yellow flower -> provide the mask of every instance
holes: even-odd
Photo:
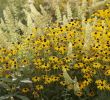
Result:
[[[82,67],[81,72],[84,73],[90,72],[91,69],[90,66],[87,66],[83,68]]]
[[[79,82],[79,86],[80,90],[81,90],[85,88],[85,84],[82,83],[84,82]]]
[[[55,47],[55,51],[56,49],[59,53],[64,54],[66,52],[67,48],[64,46],[57,46],[59,47]]]
[[[91,33],[92,35],[95,39],[100,38],[102,37],[102,33],[100,32],[95,32]]]
[[[83,68],[84,66],[84,64],[82,63],[77,63],[74,65],[74,69]]]
[[[0,56],[0,63],[3,63],[4,61],[4,57]]]
[[[97,68],[97,69],[101,68],[102,65],[100,63],[96,62],[94,62],[92,66],[93,68]]]
[[[35,59],[33,61],[35,65],[41,65],[44,60],[45,59],[39,58]]]
[[[74,32],[71,32],[71,31],[67,33],[67,39],[70,39],[74,37]]]
[[[37,28],[32,28],[32,32],[35,33],[37,32]]]
[[[97,88],[101,90],[105,90],[105,88],[107,84],[106,80],[96,80],[95,84],[96,83],[97,84]]]
[[[82,57],[82,60],[85,62],[89,62],[95,59],[92,58],[87,56],[83,56],[85,57]]]
[[[52,75],[54,76],[51,76],[53,82],[55,82],[59,80],[59,77]]]
[[[29,61],[26,59],[24,59],[20,62],[25,65],[29,64]]]
[[[91,69],[89,72],[91,75],[92,76],[96,74],[96,70],[95,69]]]
[[[51,66],[47,63],[43,64],[39,67],[42,69],[47,69]]]
[[[12,55],[15,55],[17,52],[17,50],[12,50],[10,51]]]
[[[24,93],[30,92],[29,91],[29,89],[27,88],[22,88],[21,92],[22,91]]]
[[[62,68],[67,69],[65,70],[70,70],[70,66],[68,65],[62,65]]]
[[[106,83],[106,80],[104,80],[98,79],[100,80],[96,80],[95,83],[98,84],[102,83]]]
[[[98,31],[103,31],[103,30],[102,26],[96,26],[98,27],[93,27]]]
[[[40,77],[34,76],[33,78],[32,76],[32,81],[35,82],[36,82],[40,81]]]
[[[62,86],[66,86],[66,82],[64,81],[60,81],[60,83]]]
[[[86,79],[83,81],[84,86],[88,86],[92,81],[92,79],[90,78]]]
[[[83,95],[83,92],[80,91],[74,94],[77,95],[79,97]]]
[[[44,88],[43,85],[36,85],[35,89],[36,87],[36,90],[42,90]]]
[[[49,57],[49,60],[53,62],[58,62],[59,58],[58,60],[58,57],[54,56],[50,56],[52,57]]]
[[[104,74],[107,76],[110,76],[110,69],[106,70]]]
[[[110,84],[108,84],[105,86],[106,90],[109,90],[110,92]]]
[[[95,96],[95,92],[94,91],[90,91],[88,94],[88,96],[92,97]]]
[[[9,63],[8,63],[4,64],[4,65],[3,69],[6,70],[10,70],[11,69],[11,65],[10,67]]]
[[[86,78],[90,78],[92,76],[91,73],[85,73],[83,77]]]
[[[110,57],[106,56],[105,57],[104,56],[102,60],[106,62],[110,61]]]
[[[71,62],[73,60],[69,57],[65,57],[64,60],[66,62]]]
[[[53,67],[53,69],[59,69],[60,67],[56,64],[54,64]]]
[[[47,76],[45,79],[45,83],[44,81],[45,84],[49,84],[53,82],[53,79],[52,78]]]
[[[102,83],[98,85],[97,84],[97,88],[101,90],[105,90],[105,84]]]
[[[78,55],[73,53],[69,56],[73,59],[74,59],[78,57]]]
[[[102,69],[105,73],[108,69],[109,71],[110,66],[108,65],[104,65],[102,68]]]

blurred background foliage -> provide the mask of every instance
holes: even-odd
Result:
[[[42,5],[47,12],[51,15],[53,16],[54,14],[54,12],[56,4],[58,4],[62,13],[65,14],[66,10],[67,1],[68,3],[69,1],[72,6],[71,8],[73,12],[73,15],[75,15],[75,9],[76,11],[75,7],[76,9],[75,3],[79,4],[84,0],[31,0],[35,2],[34,3],[35,7],[39,10],[37,11],[40,11],[40,9],[39,5]],[[25,6],[28,1],[31,1],[29,0],[0,0],[0,17],[3,17],[3,11],[8,5],[12,11],[12,6],[13,8],[12,4],[14,4],[15,8],[16,7],[18,8],[15,10],[19,10],[17,12],[18,14],[16,15],[20,17],[21,19],[23,15],[23,14],[22,10]],[[88,0],[86,1],[90,3],[87,3],[90,5],[91,4],[93,0]],[[105,1],[103,0],[94,0],[97,1]]]
[[[38,9],[40,12],[40,8],[39,5],[42,5],[48,13],[49,11],[51,15],[53,14],[53,10],[55,10],[56,2],[57,4],[57,1],[60,6],[61,11],[65,11],[65,7],[67,3],[67,1],[71,1],[73,2],[74,0],[73,1],[71,0],[33,0],[34,2],[34,4],[37,10]],[[7,6],[11,7],[9,8],[12,9],[12,5],[14,2],[14,6],[17,7],[18,11],[17,11],[19,16],[19,14],[22,14],[22,7],[23,9],[24,5],[26,5],[26,3],[30,0],[0,0],[0,17],[3,17],[3,11]]]
[[[3,15],[2,10],[3,12],[3,8],[4,10],[7,4],[7,0],[0,0],[0,17],[4,16]]]

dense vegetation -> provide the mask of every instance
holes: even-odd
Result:
[[[110,11],[109,0],[97,0],[97,2],[93,0],[85,1],[87,0],[79,0],[76,2],[63,0],[59,1],[59,5],[53,0],[52,0],[50,5],[48,1],[42,0],[28,1],[20,0],[19,2],[16,0],[4,1],[0,0],[3,2],[3,7],[0,8],[1,12],[0,35],[1,35],[0,40],[0,100],[105,100],[110,100],[110,23]]]

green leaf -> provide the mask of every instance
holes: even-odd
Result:
[[[10,87],[6,84],[2,82],[0,82],[0,86],[1,86],[6,89],[10,90]]]
[[[10,82],[11,84],[12,80],[13,79],[5,78],[0,78],[0,80],[4,81],[5,82]]]
[[[12,94],[8,94],[3,96],[2,97],[1,95],[0,100],[4,100],[9,99],[7,98],[14,96]]]
[[[17,97],[21,99],[22,100],[30,100],[28,97],[20,95],[14,95]]]

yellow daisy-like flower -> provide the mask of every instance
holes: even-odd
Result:
[[[35,89],[36,87],[36,90],[41,90],[45,87],[42,85],[36,85]]]
[[[39,67],[42,69],[47,69],[51,66],[47,63],[46,65],[46,63],[42,65]]]
[[[53,67],[53,69],[59,69],[61,67],[56,64],[54,64]]]
[[[33,61],[35,65],[41,65],[44,60],[41,58],[37,58],[39,59],[34,59]]]
[[[93,59],[89,58],[91,57],[86,56],[82,57],[82,60],[85,62],[89,62]]]
[[[96,80],[96,82],[95,82],[97,86],[97,88],[101,90],[105,90],[105,88],[107,84],[106,80]]]
[[[67,39],[70,39],[74,37],[74,32],[71,32],[71,31],[67,33]]]
[[[93,79],[89,78],[85,80],[84,79],[83,83],[85,87],[89,85],[92,81],[92,80]]]
[[[59,77],[52,75],[54,76],[51,76],[53,82],[55,82],[59,80]]]
[[[110,92],[110,84],[108,84],[105,86],[106,90],[109,90]]]
[[[83,73],[91,72],[89,71],[91,70],[90,66],[88,66],[81,69],[82,74]]]
[[[85,84],[83,82],[79,82],[79,86],[80,90],[84,89],[85,88]]]
[[[82,68],[84,65],[83,63],[77,63],[74,65],[74,69]]]
[[[53,79],[52,78],[47,76],[46,78],[45,76],[45,82],[43,83],[48,84],[49,84],[53,82]]]
[[[86,78],[90,78],[92,76],[91,73],[85,73],[83,77]]]
[[[66,62],[71,62],[71,58],[69,57],[65,57],[64,60]]]
[[[21,92],[22,91],[24,93],[25,93],[29,92],[29,88],[22,88]]]
[[[65,70],[70,70],[70,66],[68,65],[62,65],[62,68],[67,69]]]
[[[32,81],[35,82],[36,82],[40,81],[40,77],[34,76],[33,78],[32,76]]]
[[[26,59],[23,59],[21,62],[22,64],[26,65],[30,62]]]
[[[62,86],[66,86],[66,82],[65,81],[61,81],[60,83]]]
[[[50,56],[52,57],[49,57],[49,60],[53,62],[58,62],[59,58],[58,60],[58,57],[54,56]]]
[[[102,83],[98,85],[97,84],[97,88],[101,90],[105,90],[105,84]]]
[[[107,76],[110,76],[110,69],[106,70],[104,74]]]
[[[84,93],[80,91],[74,94],[77,95],[79,97],[81,97],[83,94]]]
[[[96,94],[95,93],[94,91],[90,91],[88,94],[88,96],[92,97]]]
[[[105,57],[104,56],[102,60],[106,62],[110,61],[110,57],[106,56]]]
[[[96,62],[94,62],[92,66],[92,67],[97,69],[101,68],[102,65],[100,63]]]

